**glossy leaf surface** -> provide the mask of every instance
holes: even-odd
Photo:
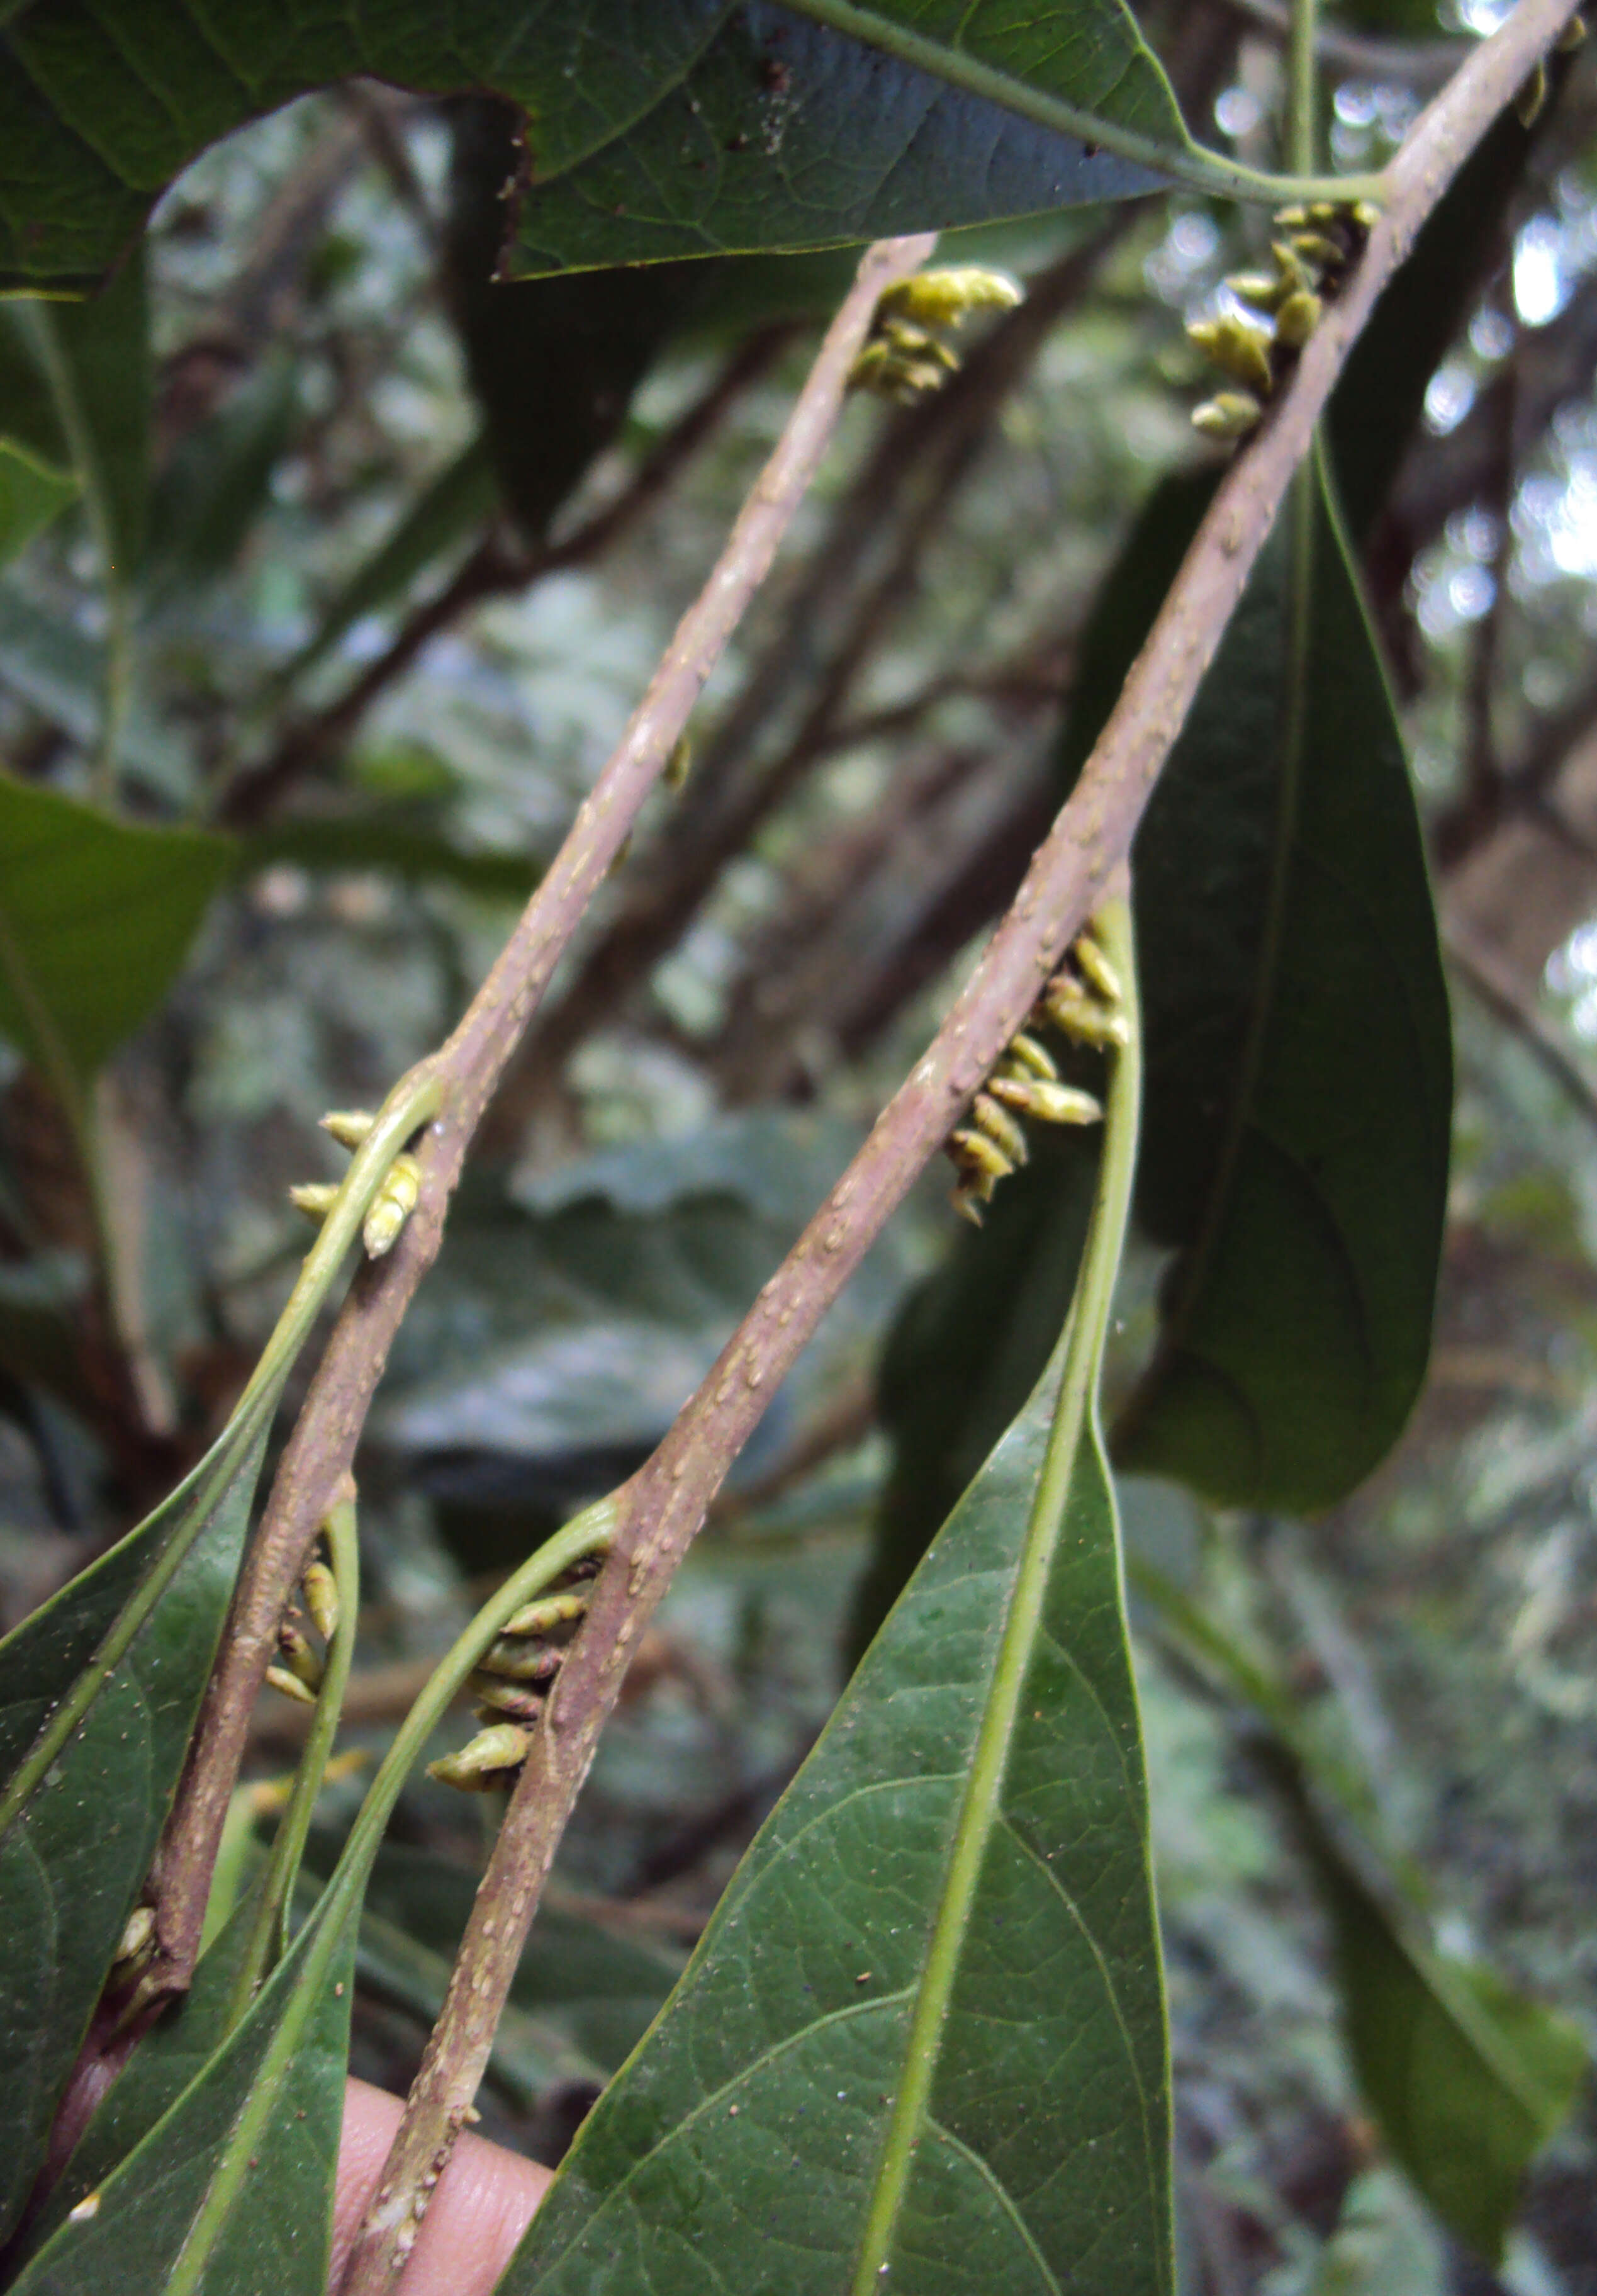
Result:
[[[89,0],[35,0],[8,11],[0,36],[0,276],[10,285],[83,283],[98,278],[134,237],[166,184],[216,137],[306,91],[363,73],[428,94],[473,87],[511,98],[528,111],[534,182],[512,268],[618,262],[725,247],[808,246],[1042,209],[1151,188],[1149,169],[1086,149],[1100,115],[1179,161],[1189,150],[1166,79],[1120,0],[1077,0],[1065,37],[998,4],[880,4],[856,12],[858,38],[766,2],[732,10],[724,0],[600,0],[528,16],[512,0],[490,0],[455,20],[338,13],[245,0],[204,28],[177,0],[147,0],[113,29]],[[1010,97],[1056,105],[1065,130],[1019,116]],[[843,148],[823,127],[841,105],[861,134]],[[965,86],[975,65],[986,94]]]
[[[1294,565],[1295,516],[1283,511],[1156,790],[1133,855],[1148,1047],[1148,1114],[1137,1206],[1151,1237],[1181,1255],[1166,1279],[1157,1355],[1113,1433],[1116,1458],[1126,1467],[1173,1475],[1224,1503],[1303,1509],[1334,1504],[1377,1464],[1404,1424],[1426,1367],[1447,1179],[1451,1100],[1451,1034],[1423,851],[1393,704],[1333,512],[1317,480],[1307,543]],[[1207,501],[1208,485],[1174,482],[1157,495],[1102,603],[1078,755],[1095,729],[1093,703],[1115,690]]]
[[[219,1447],[159,1511],[0,1644],[0,1931],[8,1942],[0,1967],[0,2222],[12,2222],[37,2171],[57,2101],[96,2004],[160,1837],[231,1596],[264,1447],[263,1431]],[[59,1746],[63,1700],[80,1718]]]
[[[181,965],[207,906],[232,865],[229,841],[197,831],[125,824],[67,797],[0,776],[0,1032],[54,1078],[85,1079],[160,1001]]]
[[[743,1861],[664,2016],[594,2110],[503,2284],[506,2296],[780,2286],[785,2296],[893,2289],[1151,2296],[1169,2287],[1167,2073],[1159,1950],[1147,1857],[1145,1783],[1123,1611],[1116,1523],[1092,1405],[1129,1180],[1132,1142],[1112,1151],[1072,1331],[1048,1377],[962,1500],[882,1631],[814,1753]],[[1120,1118],[1134,1134],[1134,1085],[1120,1088]]]

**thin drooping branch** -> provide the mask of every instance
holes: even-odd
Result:
[[[1446,954],[1478,996],[1498,1019],[1520,1037],[1540,1065],[1550,1074],[1588,1122],[1597,1124],[1597,1082],[1557,1029],[1539,1009],[1512,967],[1499,952],[1458,921],[1445,922],[1443,939]]]
[[[1478,51],[1423,116],[1388,173],[1386,208],[1356,271],[1314,333],[1263,429],[1222,483],[1081,776],[962,995],[841,1179],[758,1299],[660,1446],[625,1492],[614,1548],[547,1703],[479,1889],[446,2001],[348,2270],[343,2296],[383,2296],[409,2255],[432,2187],[473,2099],[510,1983],[560,1839],[620,1687],[629,1650],[651,1617],[721,1482],[809,1336],[1032,1007],[1038,989],[1122,868],[1155,780],[1188,712],[1352,344],[1457,168],[1574,12],[1574,0],[1521,0],[1506,25]]]
[[[446,1203],[485,1107],[588,902],[611,866],[814,478],[839,417],[850,371],[885,288],[920,267],[936,242],[923,235],[876,244],[863,258],[855,283],[827,334],[774,451],[748,498],[704,590],[685,615],[630,723],[504,948],[449,1040],[406,1080],[432,1076],[443,1088],[440,1112],[417,1148],[422,1171],[421,1199],[389,1258],[360,1267],[287,1446],[236,1594],[221,1657],[210,1683],[156,1870],[160,1984],[168,1990],[186,1986],[196,1953],[211,1867],[255,1702],[286,1602],[332,1495],[348,1466],[390,1344],[415,1288],[438,1251]]]
[[[283,795],[326,755],[346,741],[376,701],[401,677],[430,641],[487,599],[526,590],[551,575],[595,560],[653,507],[717,428],[733,402],[768,369],[791,338],[792,328],[782,324],[764,329],[743,342],[666,432],[614,499],[586,519],[561,540],[528,554],[495,529],[482,537],[441,589],[414,610],[382,651],[348,687],[316,715],[291,728],[270,755],[235,780],[219,813],[229,826],[249,826],[269,813]]]

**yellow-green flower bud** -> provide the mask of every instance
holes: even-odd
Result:
[[[389,1168],[366,1214],[363,1230],[363,1241],[367,1256],[373,1259],[384,1256],[394,1245],[419,1197],[422,1170],[414,1154],[401,1152]]]
[[[371,1111],[361,1110],[330,1111],[321,1117],[319,1124],[339,1144],[352,1152],[363,1144],[373,1128],[375,1118]]]
[[[1222,392],[1193,409],[1191,418],[1192,427],[1205,436],[1220,440],[1234,441],[1245,437],[1257,425],[1263,411],[1258,400],[1248,392]]]
[[[1269,357],[1269,337],[1261,330],[1229,315],[1190,324],[1186,331],[1191,340],[1208,354],[1229,376],[1263,397],[1268,397],[1274,384]]]
[[[428,1765],[428,1775],[463,1791],[487,1791],[506,1784],[525,1759],[531,1743],[531,1732],[517,1724],[491,1724],[455,1753]]]

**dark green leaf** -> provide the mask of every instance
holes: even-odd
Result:
[[[241,867],[252,871],[276,861],[290,861],[312,870],[388,872],[409,882],[452,883],[480,897],[523,901],[542,873],[536,864],[515,853],[465,850],[441,835],[369,816],[293,816],[250,835],[237,849]]]
[[[1438,12],[1435,0],[1340,0],[1333,12],[1339,18],[1373,32],[1397,37],[1435,36],[1438,29]]]
[[[979,1233],[962,1226],[944,1263],[908,1297],[884,1349],[879,1381],[879,1416],[892,1446],[892,1464],[874,1532],[871,1561],[856,1591],[850,1635],[851,1655],[857,1656],[872,1639],[938,1529],[1036,1382],[1068,1309],[1085,1230],[1096,1144],[1087,1136],[1036,1128],[1030,1163],[999,1189]]]
[[[94,2114],[28,2237],[30,2253],[43,2246],[75,2206],[100,2186],[159,2122],[225,2041],[233,2019],[234,1990],[251,1940],[255,1906],[248,1902],[238,1907],[198,1963],[190,1989],[170,2004],[140,2043]]]
[[[1372,1471],[1402,1428],[1426,1368],[1447,1175],[1452,1078],[1448,1015],[1420,832],[1393,707],[1335,518],[1317,479],[1304,568],[1293,568],[1297,512],[1282,513],[1156,790],[1134,850],[1138,946],[1147,1012],[1148,1111],[1138,1209],[1153,1239],[1180,1254],[1166,1282],[1159,1349],[1114,1434],[1117,1459],[1128,1467],[1170,1474],[1224,1502],[1299,1509],[1332,1505]],[[1118,685],[1207,500],[1208,487],[1176,481],[1156,496],[1100,605],[1072,752],[1085,755],[1104,693]],[[1304,644],[1294,651],[1295,604],[1305,572]]]
[[[89,2288],[115,2288],[119,2296],[242,2296],[242,2292],[271,2292],[271,2296],[324,2296],[331,2246],[332,2188],[342,2114],[353,1981],[355,1924],[349,1894],[330,1891],[248,2012],[153,2128],[99,2189],[93,2216],[61,2225],[13,2284],[14,2296],[82,2296]],[[243,1907],[234,1923],[247,1925],[250,1908]]]
[[[522,0],[487,0],[457,20],[366,11],[360,18],[285,10],[263,0],[237,0],[224,29],[202,24],[179,0],[143,0],[133,26],[113,32],[90,0],[27,0],[6,10],[0,49],[0,278],[11,283],[84,284],[95,279],[135,236],[164,187],[207,145],[246,121],[314,89],[362,74],[433,94],[479,87],[519,101],[536,121],[539,172],[563,168],[621,131],[689,66],[725,12],[726,0],[602,0],[542,17],[529,32]]]
[[[0,438],[0,565],[14,557],[78,496],[78,487],[75,476],[60,472],[5,439]]]
[[[158,1841],[226,1612],[258,1474],[266,1431],[234,1430],[154,1514],[0,1644],[0,1932],[7,1940],[0,1982],[0,2228],[13,2221],[39,2164],[56,2103],[94,2011]]]
[[[1361,2088],[1398,2161],[1443,2222],[1488,2263],[1498,2262],[1519,2207],[1524,2168],[1568,2116],[1587,2071],[1587,2048],[1577,2027],[1509,1987],[1486,1966],[1437,1954],[1422,1942],[1413,1923],[1373,1890],[1319,1816],[1295,1763],[1283,1766],[1299,1834],[1332,1922],[1339,1984],[1348,2043]]]
[[[1586,2071],[1587,2054],[1582,2035],[1568,2021],[1507,1985],[1486,1966],[1436,1952],[1423,1938],[1421,1915],[1367,1879],[1351,1813],[1369,1800],[1361,1783],[1320,1749],[1291,1695],[1268,1665],[1174,1588],[1159,1571],[1138,1562],[1131,1574],[1175,1650],[1257,1718],[1252,1751],[1280,1794],[1331,1920],[1343,2020],[1358,2084],[1396,2160],[1442,2222],[1488,2261],[1497,2261],[1517,2211],[1523,2169],[1568,2116]]]
[[[25,301],[0,301],[0,435],[42,464],[64,475],[71,469],[72,454],[42,359],[42,348],[36,326],[34,307]]]
[[[517,270],[528,274],[626,261],[830,245],[933,227],[951,227],[1136,195],[1160,187],[1158,175],[947,82],[967,60],[1004,74],[1018,98],[1037,94],[1125,125],[1177,152],[1184,141],[1167,85],[1125,9],[1096,3],[1075,7],[1064,38],[1051,18],[1022,20],[999,6],[880,7],[856,12],[872,31],[913,30],[929,52],[918,65],[767,4],[738,9],[697,64],[627,134],[553,183],[538,182],[521,207],[512,248]]]
[[[508,286],[504,279],[505,183],[518,176],[521,155],[515,109],[503,102],[479,99],[453,104],[449,207],[444,245],[450,310],[462,339],[471,385],[481,415],[486,450],[506,510],[527,542],[536,545],[592,461],[619,430],[634,392],[659,348],[688,316],[694,287],[676,266],[655,265]]]
[[[0,776],[0,1031],[57,1081],[80,1084],[160,1002],[179,968],[207,906],[232,865],[228,841],[194,830],[127,824],[61,795]]]
[[[782,2287],[784,2296],[839,2296],[892,2287],[1142,2296],[1169,2288],[1167,2077],[1159,1951],[1147,1860],[1145,1784],[1120,1591],[1116,1523],[1092,1405],[1129,1179],[1131,1137],[1106,1158],[1106,1199],[1062,1357],[956,1509],[867,1657],[822,1741],[744,1860],[662,2019],[594,2111],[504,2282],[504,2296]],[[1134,1085],[1127,1070],[1115,1089],[1134,1136]]]
[[[231,565],[269,500],[272,474],[288,442],[299,406],[294,361],[284,352],[269,356],[218,410],[183,437],[164,467],[151,503],[148,578],[152,586],[190,586],[215,576]]]
[[[152,393],[152,369],[145,271],[141,251],[122,265],[107,285],[86,302],[38,302],[27,312],[73,467],[81,480],[111,583],[126,587],[136,572],[144,547],[149,507]]]
[[[1327,434],[1339,502],[1352,540],[1362,546],[1391,487],[1405,449],[1417,429],[1432,375],[1475,306],[1480,278],[1503,237],[1508,209],[1523,178],[1532,139],[1511,107],[1464,161],[1451,186],[1418,234],[1409,257],[1385,291],[1351,351],[1328,412]]]
[[[88,0],[23,0],[0,30],[0,284],[55,286],[92,283],[135,237],[159,193],[198,152],[238,124],[307,91],[362,73],[430,94],[475,89],[509,98],[527,111],[536,186],[512,265],[605,264],[715,249],[808,246],[1044,209],[1152,188],[1151,167],[1192,157],[1167,83],[1121,0],[1076,0],[1068,35],[998,4],[879,5],[849,14],[857,39],[767,4],[730,10],[724,0],[588,0],[585,7],[541,13],[530,30],[517,0],[488,0],[457,20],[299,15],[249,0],[230,10],[224,37],[173,0],[150,0],[113,31]],[[1088,151],[1098,122],[1134,139],[1144,165]],[[824,127],[840,116],[851,121],[846,150]],[[548,187],[573,170],[570,197]]]

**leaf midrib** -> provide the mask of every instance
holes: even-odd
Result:
[[[1107,1096],[1103,1149],[1089,1234],[1071,1311],[1061,1341],[1059,1396],[960,1810],[954,1847],[911,2018],[905,2066],[874,2175],[874,2194],[861,2240],[850,2296],[878,2296],[913,2169],[917,2142],[927,2124],[948,2009],[991,1839],[1006,1816],[1001,1800],[1026,1676],[1042,1635],[1050,1573],[1068,1516],[1071,1487],[1085,1447],[1097,1440],[1093,1418],[1097,1380],[1132,1188],[1140,1092],[1139,1057],[1134,1044],[1115,1060]],[[1130,923],[1118,906],[1126,945],[1113,958],[1129,974]]]

